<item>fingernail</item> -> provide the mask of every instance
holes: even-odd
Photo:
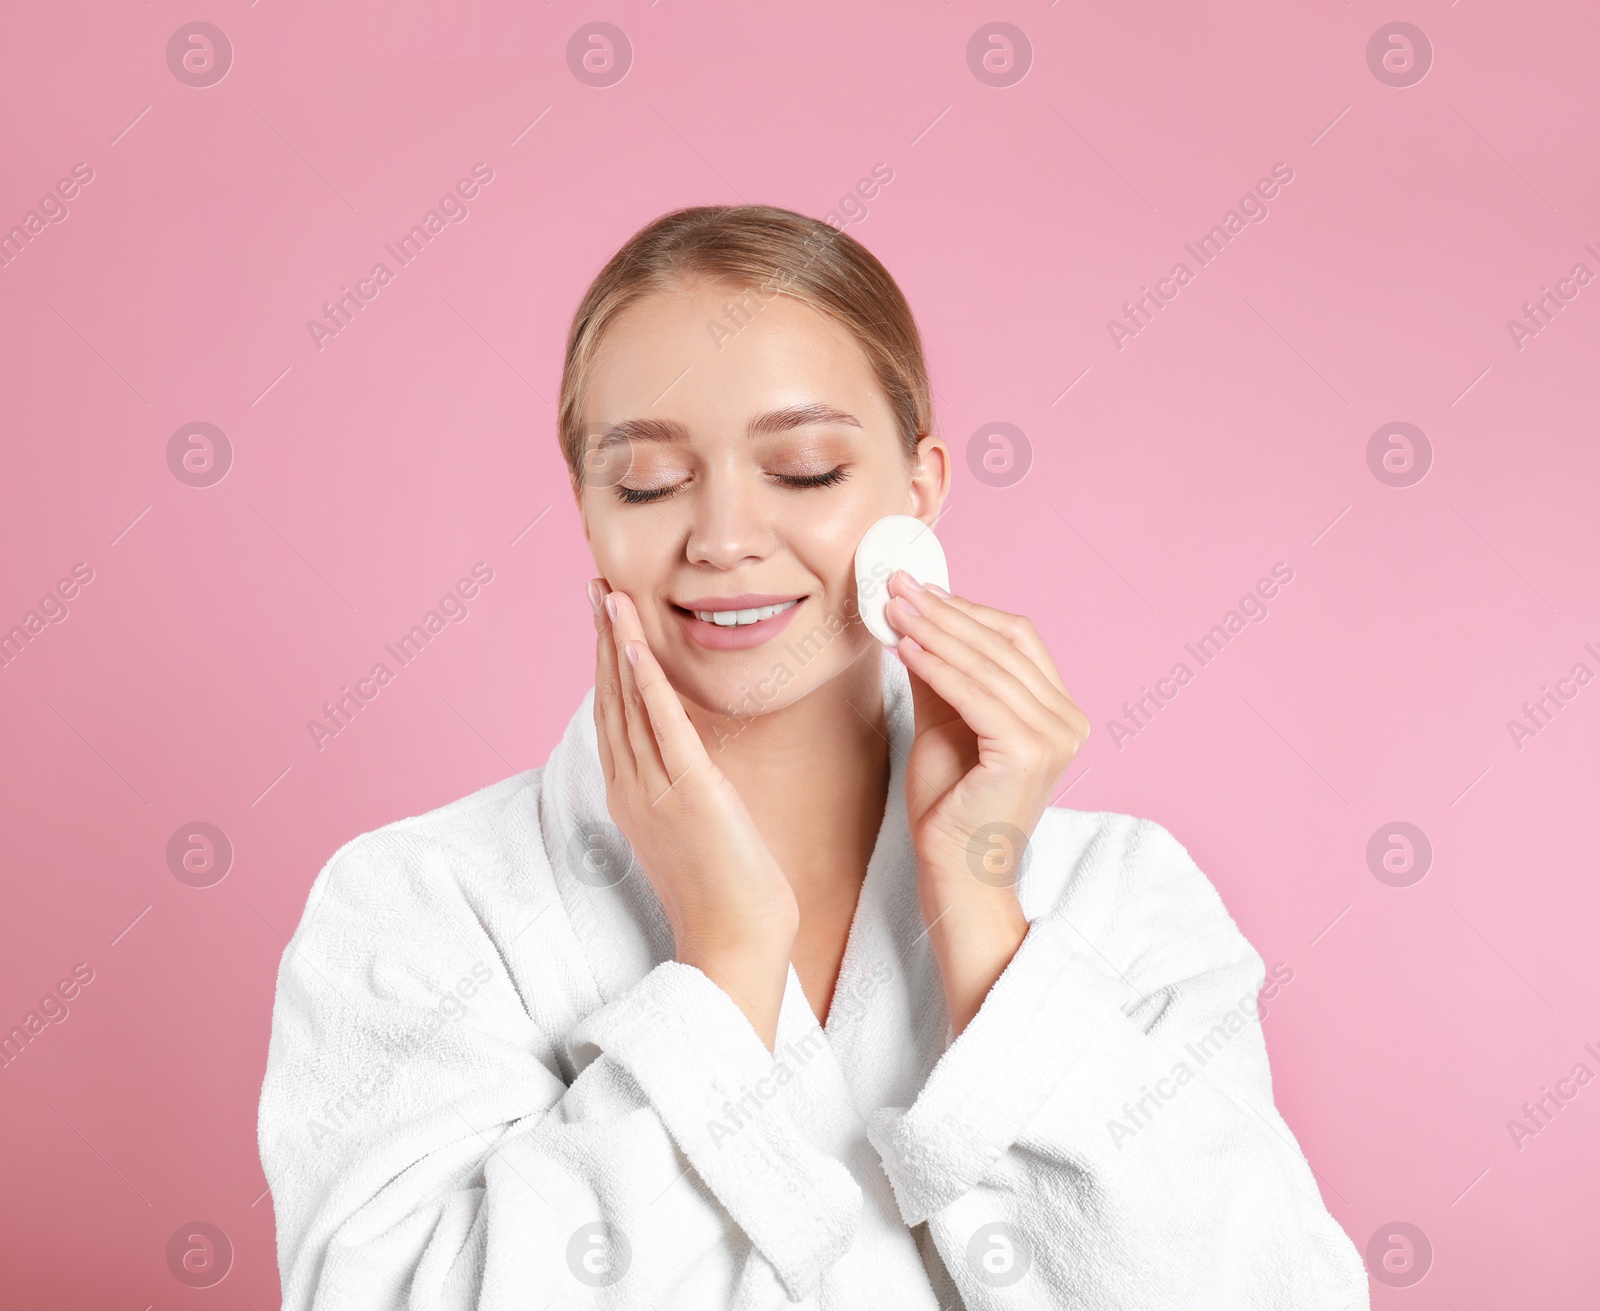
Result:
[[[637,648],[637,643],[633,641],[628,641],[625,645],[624,649],[631,666],[637,667],[639,656]]]
[[[947,600],[951,599],[951,593],[937,585],[929,584],[926,589],[932,592],[939,597]]]
[[[605,610],[612,621],[615,621],[617,617],[617,606],[614,594],[608,593],[604,600]]]
[[[889,606],[897,604],[903,606],[909,613],[921,616],[922,612],[913,598],[909,597],[898,596],[891,599]]]
[[[923,584],[907,571],[901,569],[899,572],[906,585],[910,588],[918,591],[927,590]]]
[[[598,615],[601,607],[601,596],[595,580],[589,580],[586,584],[586,592],[594,613]]]

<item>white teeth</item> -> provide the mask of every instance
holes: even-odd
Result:
[[[706,611],[695,611],[696,617],[702,621],[726,627],[747,625],[769,618],[786,610],[797,604],[798,599],[765,607],[734,610]]]

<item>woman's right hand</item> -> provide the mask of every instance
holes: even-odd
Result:
[[[700,968],[740,1006],[770,1052],[800,916],[793,892],[730,780],[713,764],[697,732],[646,641],[636,608],[625,592],[607,592],[602,579],[588,584],[598,633],[594,712],[610,814],[630,843],[637,860],[659,897],[674,933],[678,960]]]

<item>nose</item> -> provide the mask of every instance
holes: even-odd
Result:
[[[739,479],[713,477],[709,477],[694,497],[693,518],[686,545],[686,554],[690,563],[707,565],[720,570],[732,570],[742,563],[767,558],[775,548],[775,536],[765,514],[761,489],[742,485]]]

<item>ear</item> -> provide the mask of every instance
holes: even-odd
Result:
[[[953,472],[950,451],[941,437],[933,433],[925,433],[919,437],[910,486],[911,515],[931,525],[937,520],[951,487]]]

